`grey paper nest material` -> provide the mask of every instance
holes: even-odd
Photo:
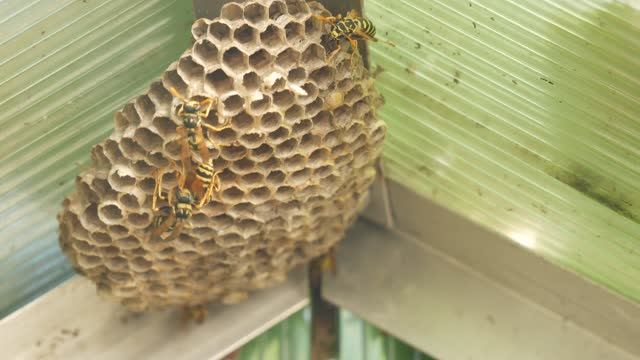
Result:
[[[352,68],[347,51],[340,53],[333,64],[325,63],[328,28],[310,14],[328,14],[320,4],[298,0],[256,0],[226,4],[217,20],[196,20],[192,28],[195,43],[147,91],[115,114],[115,131],[92,149],[94,170],[78,175],[75,192],[65,199],[60,216],[60,245],[77,271],[96,283],[100,292],[114,298],[132,310],[138,311],[175,305],[196,305],[214,302],[233,303],[243,300],[251,290],[272,286],[284,280],[289,270],[325,252],[340,240],[363,206],[376,173],[374,165],[380,154],[386,129],[375,113],[382,100],[373,87],[373,81],[359,62]],[[151,207],[155,171],[169,166],[168,158],[180,160],[180,143],[176,128],[180,121],[175,114],[178,102],[167,89],[173,86],[185,95],[218,98],[217,115],[213,113],[205,122],[218,126],[218,117],[231,119],[231,128],[209,134],[214,143],[207,143],[220,174],[221,189],[210,204],[195,212],[179,237],[170,242],[153,242],[149,237],[153,215]],[[163,184],[166,191],[177,185],[176,175],[166,172]]]

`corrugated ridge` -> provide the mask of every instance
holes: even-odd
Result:
[[[179,1],[130,1],[118,0],[91,2],[43,0],[26,4],[17,0],[0,2],[0,8],[20,15],[0,23],[0,40],[4,45],[0,53],[1,95],[3,111],[0,117],[2,143],[0,154],[0,249],[0,312],[2,316],[70,275],[70,267],[58,248],[56,216],[63,197],[73,186],[73,180],[79,170],[74,163],[88,163],[90,147],[107,135],[113,127],[112,118],[114,112],[148,86],[189,44],[192,8]],[[15,28],[16,18],[23,22]]]
[[[512,1],[500,3],[485,1],[454,2],[403,0],[394,3],[372,0],[367,3],[367,16],[377,24],[379,36],[395,42],[398,48],[390,49],[381,44],[371,44],[371,62],[384,68],[377,81],[387,103],[380,113],[390,126],[385,158],[391,177],[487,226],[508,236],[564,267],[580,273],[634,300],[640,300],[640,257],[640,210],[636,204],[640,199],[640,164],[637,160],[640,153],[640,73],[635,70],[640,61],[632,55],[640,52],[640,29],[630,20],[637,11],[612,5],[602,14],[603,3],[578,4],[568,1],[523,3]]]

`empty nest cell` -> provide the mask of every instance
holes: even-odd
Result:
[[[220,42],[230,39],[231,29],[228,25],[220,21],[214,21],[209,25],[208,32],[211,37],[216,40]]]
[[[241,5],[236,3],[227,3],[222,7],[221,12],[221,18],[232,21],[238,21],[243,19],[243,9]]]
[[[248,65],[247,59],[247,55],[237,47],[232,47],[223,52],[223,64],[231,71],[235,73],[239,73],[247,69]]]
[[[206,39],[201,39],[196,42],[193,46],[193,55],[196,60],[197,58],[199,62],[207,64],[219,62],[219,50],[217,46],[211,42]]]
[[[266,7],[261,4],[257,3],[252,3],[247,5],[244,9],[244,19],[248,22],[254,24],[260,24],[268,20],[268,11]]]
[[[228,92],[233,90],[234,84],[234,79],[230,76],[222,69],[219,69],[207,74],[205,80],[205,87],[210,91],[218,94],[219,95],[224,94]]]
[[[284,30],[275,25],[269,25],[260,35],[261,44],[265,47],[274,49],[282,47],[285,43]]]
[[[234,30],[233,37],[236,42],[250,48],[257,46],[258,38],[258,30],[251,26],[247,24],[245,24]]]

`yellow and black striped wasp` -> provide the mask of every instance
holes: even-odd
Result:
[[[156,183],[153,195],[152,208],[155,214],[152,225],[153,227],[151,237],[158,239],[164,233],[170,230],[171,234],[164,241],[170,241],[180,234],[184,225],[188,222],[192,215],[193,211],[201,208],[212,200],[214,191],[220,190],[220,181],[218,177],[218,172],[214,171],[213,165],[211,159],[206,163],[200,163],[194,171],[186,174],[178,172],[176,163],[171,161],[175,170],[178,175],[178,185],[177,189],[171,189],[165,198],[162,194],[162,176],[159,171],[156,177]],[[157,207],[157,199],[167,200],[168,206]]]
[[[206,123],[202,120],[208,117],[212,108],[217,101],[212,98],[206,98],[202,101],[190,100],[183,97],[174,87],[170,87],[169,91],[182,102],[177,109],[177,114],[182,121],[182,125],[178,126],[177,131],[182,138],[181,158],[183,165],[183,171],[188,172],[187,164],[191,164],[190,157],[190,151],[199,152],[201,158],[204,163],[208,163],[210,159],[209,153],[204,140],[203,127],[213,131],[218,131],[227,128],[228,118],[221,127],[217,128]]]
[[[341,13],[334,17],[325,17],[314,14],[314,17],[332,25],[330,34],[334,39],[338,41],[338,47],[327,57],[327,62],[330,63],[334,56],[340,51],[341,47],[340,42],[345,39],[349,41],[354,50],[351,57],[351,62],[353,65],[353,57],[358,50],[358,40],[365,40],[385,43],[391,46],[395,47],[394,43],[388,41],[380,40],[375,37],[376,33],[376,29],[373,23],[369,20],[359,16],[356,10],[352,10],[343,18]]]

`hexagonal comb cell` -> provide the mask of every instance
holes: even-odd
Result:
[[[332,63],[326,63],[326,46],[335,49],[324,23],[312,17],[311,13],[331,16],[319,3],[300,0],[247,0],[226,3],[218,18],[196,20],[191,28],[194,43],[144,93],[128,102],[114,116],[115,131],[91,151],[94,171],[79,175],[75,191],[65,199],[60,219],[60,245],[75,269],[97,284],[99,291],[134,311],[215,302],[232,303],[243,299],[252,291],[280,283],[290,269],[326,251],[340,239],[359,213],[375,174],[375,160],[380,154],[387,127],[375,115],[382,102],[368,73],[358,61],[351,67],[349,51],[341,51]],[[182,100],[172,94],[171,87],[188,100],[201,101],[213,99],[211,110],[203,123],[220,129],[202,128],[206,154],[187,147],[194,166],[207,154],[221,183],[206,206],[194,210],[190,219],[173,238],[168,232],[159,238],[150,236],[155,224],[160,223],[172,212],[165,197],[177,187],[185,140],[177,110]],[[151,209],[159,178],[163,198]],[[186,188],[197,184],[189,179]]]
[[[257,3],[253,3],[247,5],[244,9],[244,17],[247,22],[254,24],[259,24],[265,22],[268,18],[268,11],[264,5]]]
[[[234,40],[240,44],[244,45],[248,47],[252,46],[256,46],[258,38],[258,30],[249,25],[246,24],[234,30],[234,34],[233,36]]]
[[[217,63],[219,51],[215,44],[212,43],[206,39],[202,39],[193,44],[193,56],[201,63],[206,63],[204,64],[213,63]]]
[[[238,73],[246,69],[248,65],[247,64],[247,55],[236,47],[232,47],[224,52],[223,57],[223,64],[227,66],[227,68],[236,73]]]
[[[261,43],[262,45],[272,49],[279,48],[285,44],[284,31],[280,28],[274,25],[269,25],[260,35]]]

